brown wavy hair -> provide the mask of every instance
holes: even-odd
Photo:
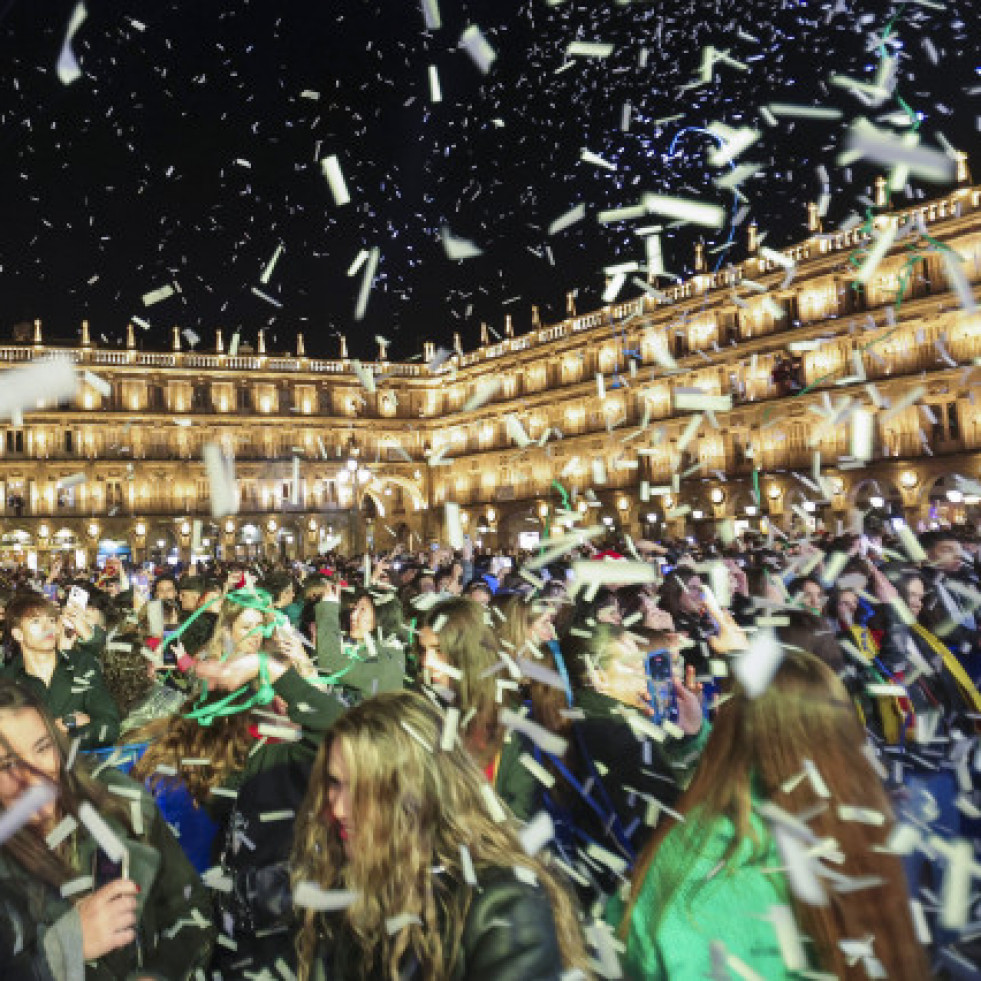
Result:
[[[499,643],[514,660],[526,659],[558,674],[558,666],[551,650],[547,645],[537,643],[533,634],[535,624],[543,615],[556,609],[556,603],[534,598],[526,598],[519,595],[511,595],[499,600],[495,598],[492,605],[501,612],[494,615],[494,626]],[[572,723],[566,712],[568,705],[565,691],[535,678],[526,678],[524,688],[531,703],[533,718],[547,729],[570,740],[563,762],[573,770],[578,766],[578,755],[571,739]],[[553,794],[562,799],[573,791],[549,756],[545,761],[545,766],[557,779]]]
[[[432,629],[438,635],[440,659],[461,672],[461,679],[451,679],[449,684],[457,697],[457,706],[465,716],[472,711],[473,715],[463,739],[481,766],[487,765],[499,752],[505,734],[497,719],[501,704],[497,698],[497,678],[502,676],[493,670],[499,667],[498,642],[488,620],[490,614],[482,604],[465,598],[455,598],[438,603],[428,611],[421,624]]]
[[[125,735],[130,742],[148,742],[147,748],[132,770],[132,777],[153,787],[183,784],[200,807],[205,805],[214,789],[225,785],[231,775],[243,771],[250,751],[255,743],[249,732],[252,716],[244,712],[216,719],[208,727],[184,716],[196,706],[196,698],[192,697],[184,703],[178,713],[155,720]],[[183,765],[183,759],[208,759],[208,765]],[[159,771],[161,765],[176,770],[176,777]]]
[[[10,679],[0,679],[0,717],[24,710],[33,710],[40,716],[56,747],[59,765],[56,781],[59,795],[58,806],[62,815],[70,814],[77,817],[80,804],[87,800],[104,816],[110,816],[124,826],[128,833],[133,833],[129,808],[122,799],[108,792],[108,788],[94,777],[82,759],[76,759],[70,771],[66,766],[69,750],[68,737],[58,729],[44,704],[30,691]],[[31,875],[57,889],[78,875],[79,870],[73,868],[68,859],[68,840],[59,849],[49,849],[42,835],[31,824],[26,824],[0,845],[0,852],[8,856]],[[0,747],[6,752],[12,751],[5,740],[0,736]]]
[[[532,871],[551,904],[564,966],[588,968],[583,939],[572,898],[544,861],[524,854],[513,817],[497,824],[486,810],[486,780],[458,739],[450,752],[439,749],[444,721],[441,711],[417,692],[379,694],[346,713],[334,726],[315,759],[307,795],[297,822],[291,866],[294,885],[309,881],[324,889],[344,889],[358,893],[353,905],[330,920],[311,910],[302,911],[297,943],[301,981],[309,978],[321,930],[332,936],[342,926],[357,943],[366,961],[380,963],[385,976],[395,981],[405,957],[416,957],[426,981],[447,981],[451,976],[473,891],[465,882],[461,846],[467,847],[479,880],[482,871],[523,867]],[[338,742],[350,775],[351,825],[358,830],[351,860],[347,860],[337,829],[324,815],[328,805],[328,764],[333,743]],[[404,913],[414,914],[421,920],[389,936],[386,919]],[[436,876],[432,871],[437,866],[445,870]]]
[[[722,819],[729,819],[736,831],[723,859],[729,862],[746,839],[754,843],[753,861],[762,859],[767,843],[759,840],[750,822],[755,798],[771,801],[793,815],[815,809],[807,824],[819,840],[835,839],[845,860],[835,870],[847,876],[881,878],[883,884],[852,892],[829,892],[826,907],[808,905],[791,893],[791,901],[800,929],[813,941],[819,968],[841,979],[865,979],[863,964],[850,965],[838,942],[848,937],[876,935],[876,953],[889,978],[917,981],[930,975],[912,923],[905,877],[899,858],[882,850],[894,824],[888,795],[864,753],[865,733],[843,684],[821,660],[804,652],[789,651],[766,691],[754,700],[736,683],[732,697],[721,706],[695,776],[676,808],[684,823],[672,818],[662,821],[634,870],[632,896],[620,929],[625,937],[640,888],[648,873],[658,877],[659,912],[667,908],[670,897],[691,886],[685,877]],[[793,781],[805,768],[805,759],[813,762],[836,803],[871,809],[888,816],[882,828],[841,820],[836,806],[829,806],[813,792],[810,781]],[[667,869],[654,865],[659,848],[669,833],[684,835],[686,861]]]

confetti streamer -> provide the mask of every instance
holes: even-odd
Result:
[[[58,797],[56,785],[47,782],[43,782],[30,787],[17,797],[15,801],[0,814],[0,845],[5,842],[14,835],[26,824],[30,821],[37,812],[51,803]]]
[[[438,71],[435,65],[428,66],[428,76],[430,87],[430,100],[433,104],[442,102],[442,95]]]
[[[750,698],[757,698],[765,692],[784,657],[784,650],[772,630],[758,630],[753,636],[748,650],[736,660],[733,671]]]
[[[442,25],[440,13],[437,0],[421,0],[421,6],[426,30],[431,31],[435,31],[440,29]]]
[[[553,236],[581,221],[585,218],[585,205],[581,203],[574,206],[568,211],[551,222],[548,228],[547,233],[549,237]]]
[[[350,197],[338,157],[333,154],[321,160],[322,171],[328,182],[336,205],[340,207],[350,203]]]
[[[283,244],[279,244],[273,254],[263,271],[260,277],[260,283],[267,284],[272,276],[277,263],[285,248]]]
[[[532,741],[545,753],[560,758],[564,756],[568,746],[568,741],[552,732],[543,726],[530,720],[508,708],[503,708],[499,714],[499,722],[509,730],[517,731]]]
[[[362,320],[366,311],[371,288],[372,288],[380,259],[380,251],[379,247],[372,247],[362,280],[361,287],[354,314],[354,320]]]
[[[523,849],[527,855],[534,857],[554,838],[555,828],[551,817],[547,811],[541,811],[534,815],[520,832],[519,837]]]
[[[209,491],[212,516],[217,518],[238,513],[240,496],[234,473],[234,459],[225,454],[217,444],[207,443],[202,447],[202,456],[209,483]]]
[[[570,43],[566,49],[566,58],[579,57],[605,59],[611,55],[613,51],[613,45],[608,43],[598,42],[582,42],[576,41]]]
[[[482,255],[483,251],[471,241],[454,235],[445,225],[441,231],[442,242],[447,258],[454,261],[462,261]]]
[[[357,899],[360,894],[354,891],[340,890],[324,890],[313,882],[305,881],[297,884],[293,892],[293,904],[298,907],[319,912],[336,912],[349,908]]]
[[[70,85],[79,79],[83,74],[72,48],[72,43],[75,35],[87,18],[87,11],[84,3],[78,2],[75,7],[71,16],[57,63],[57,74],[63,85]]]
[[[645,194],[643,200],[644,207],[648,213],[657,214],[683,221],[715,228],[722,228],[725,218],[725,213],[722,207],[701,202],[654,194]]]
[[[0,374],[0,418],[14,418],[37,408],[39,396],[54,403],[59,401],[74,399],[79,393],[79,378],[71,362],[61,358],[44,358],[20,367],[7,370]]]
[[[87,801],[83,801],[79,806],[78,815],[80,821],[97,842],[100,848],[112,862],[121,863],[127,860],[127,850],[123,843],[91,804]]]
[[[488,74],[497,57],[496,53],[484,36],[479,27],[471,24],[462,34],[459,41],[459,45],[470,57],[479,70],[484,74]]]

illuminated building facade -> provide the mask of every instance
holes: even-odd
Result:
[[[570,307],[566,320],[515,337],[509,319],[502,335],[443,360],[427,342],[423,362],[363,364],[306,357],[301,336],[294,355],[267,354],[261,330],[256,349],[227,353],[219,330],[213,352],[183,351],[177,327],[171,352],[139,352],[130,327],[126,350],[98,348],[83,325],[81,344],[46,344],[39,323],[30,339],[0,347],[4,367],[42,356],[69,356],[94,376],[71,406],[40,406],[0,437],[0,539],[7,559],[63,548],[128,551],[136,560],[191,554],[308,556],[338,536],[347,548],[441,537],[445,501],[460,504],[465,531],[490,545],[529,543],[549,525],[564,497],[593,524],[605,523],[637,535],[713,535],[722,519],[788,529],[847,526],[851,512],[876,507],[916,522],[963,520],[980,514],[981,412],[974,399],[981,380],[981,318],[967,303],[981,282],[981,188],[963,186],[943,198],[877,216],[875,225],[822,235],[813,209],[809,240],[777,253],[757,247],[743,263],[708,273],[699,249],[695,276],[673,287],[580,316]],[[239,514],[212,521],[201,452],[207,442],[234,454],[241,495]],[[891,222],[904,229],[919,229],[902,236],[859,289],[855,275],[871,243]],[[871,413],[871,460],[851,456],[854,411]],[[697,426],[679,398],[732,397],[732,409],[704,414]]]

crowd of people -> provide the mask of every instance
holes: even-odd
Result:
[[[981,539],[965,527],[924,532],[888,521],[842,537],[766,538],[757,534],[716,542],[597,541],[569,526],[535,551],[509,555],[439,548],[288,562],[204,562],[185,569],[134,567],[111,560],[98,569],[9,567],[0,573],[4,652],[0,669],[0,977],[7,979],[417,979],[421,981],[538,981],[581,978],[977,978],[981,953],[977,894],[981,699]]]

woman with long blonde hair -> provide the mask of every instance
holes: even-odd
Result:
[[[718,957],[733,958],[767,980],[800,977],[799,971],[820,970],[842,980],[875,977],[917,981],[930,975],[912,923],[906,882],[899,858],[885,847],[894,824],[887,794],[865,754],[865,733],[847,691],[832,671],[812,654],[788,651],[767,689],[755,699],[737,684],[731,697],[721,705],[695,777],[669,819],[663,819],[634,873],[632,895],[620,928],[626,939],[626,972],[634,981],[711,975]],[[871,945],[869,956],[856,956],[845,940]]]
[[[135,778],[153,783],[182,782],[199,806],[204,806],[216,820],[224,819],[230,808],[228,795],[214,794],[215,790],[236,788],[265,766],[281,762],[283,755],[310,750],[304,741],[283,744],[262,739],[257,717],[249,711],[211,712],[197,703],[197,696],[186,702],[180,714],[153,722],[129,735],[133,742],[147,741],[147,749],[132,771]],[[313,733],[320,734],[345,707],[336,697],[305,683],[311,667],[295,634],[277,633],[277,650],[271,654],[262,653],[264,636],[271,624],[271,598],[258,590],[250,595],[239,592],[223,599],[213,635],[199,654],[198,674],[201,664],[254,665],[264,656],[277,670],[273,688],[280,711]]]
[[[292,862],[295,899],[301,914],[297,945],[301,981],[327,979],[407,978],[434,981],[481,978],[514,981],[558,979],[568,968],[586,968],[585,950],[572,899],[543,860],[523,851],[515,821],[507,816],[455,732],[447,732],[446,716],[421,694],[406,692],[381,694],[351,710],[333,726],[315,762],[307,797],[298,820]],[[351,904],[335,914],[316,912],[316,901],[303,909],[303,892],[322,891],[350,892]]]

